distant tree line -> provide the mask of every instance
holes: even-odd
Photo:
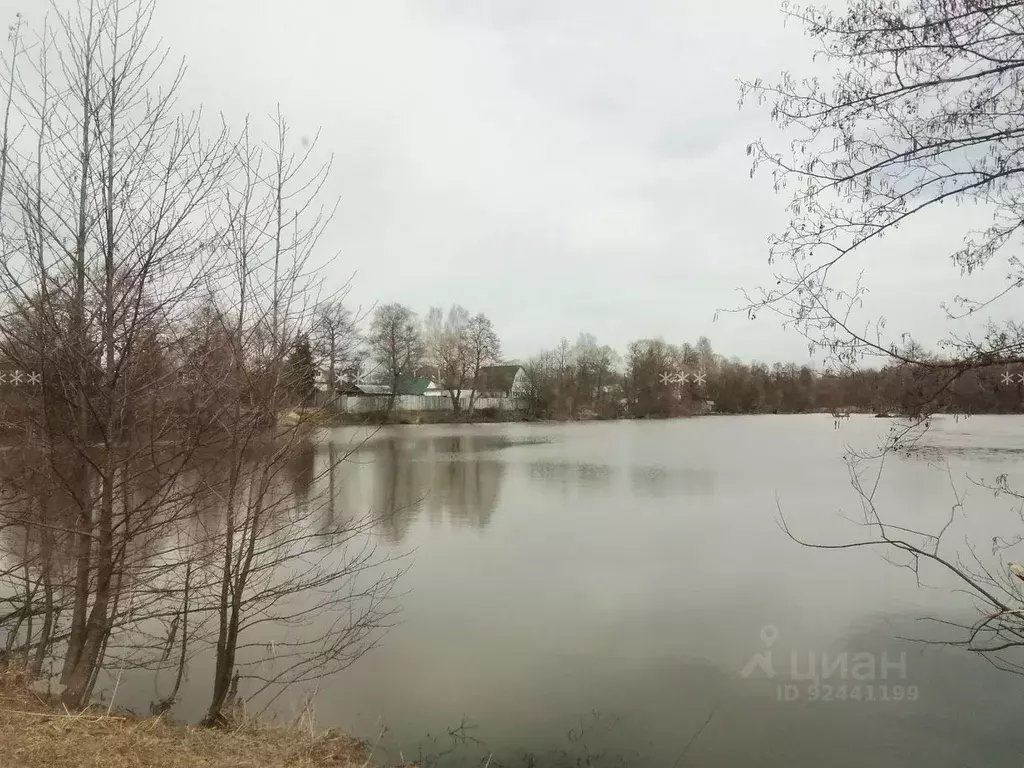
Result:
[[[555,348],[543,351],[527,359],[507,361],[522,364],[528,378],[523,410],[534,419],[653,418],[691,415],[709,411],[738,414],[854,411],[916,415],[935,410],[968,413],[1018,413],[1024,400],[1024,365],[959,368],[954,361],[927,353],[912,340],[894,352],[890,363],[879,368],[848,367],[824,372],[790,363],[744,362],[717,353],[704,335],[694,343],[671,344],[660,338],[644,338],[629,343],[623,355],[584,332],[572,343],[564,337]],[[483,367],[501,362],[502,343],[490,320],[482,312],[472,316],[464,307],[431,308],[424,319],[407,305],[392,303],[377,307],[364,333],[349,313],[338,323],[338,307],[328,306],[329,317],[315,324],[314,336],[300,335],[292,359],[312,367],[317,352],[324,379],[337,382],[342,376],[392,385],[392,401],[398,382],[428,372],[453,400],[455,411],[473,409],[474,383]],[[293,376],[309,387],[314,374]]]
[[[790,363],[747,363],[715,353],[707,337],[700,337],[695,344],[672,345],[660,339],[640,339],[629,344],[623,357],[606,346],[598,346],[592,336],[583,333],[574,346],[564,339],[557,348],[531,358],[525,365],[530,384],[528,410],[538,417],[569,418],[636,418],[680,416],[709,411],[737,414],[826,412],[847,411],[916,415],[936,411],[968,413],[1019,413],[1024,403],[1024,365],[970,369],[959,373],[951,383],[949,362],[924,354],[915,345],[908,351],[921,361],[943,362],[933,368],[900,361],[875,369],[849,369],[823,372]]]

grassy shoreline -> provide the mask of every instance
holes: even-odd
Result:
[[[71,713],[33,687],[30,678],[12,671],[0,672],[0,768],[203,768],[370,768],[371,750],[359,740],[330,731],[318,731],[308,716],[292,724],[274,725],[245,720],[227,728],[213,729],[176,722],[164,716],[137,716],[95,707]]]

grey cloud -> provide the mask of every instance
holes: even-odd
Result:
[[[711,323],[716,309],[737,302],[736,287],[773,283],[767,261],[766,235],[783,224],[785,199],[772,193],[768,179],[749,180],[744,145],[771,128],[763,111],[737,109],[737,77],[766,75],[809,62],[810,46],[797,29],[784,27],[775,4],[751,0],[723,5],[658,0],[473,1],[355,0],[163,0],[154,27],[174,52],[190,61],[181,103],[222,110],[232,122],[281,108],[300,135],[322,126],[322,151],[336,156],[330,190],[343,201],[326,246],[341,253],[332,277],[340,285],[354,270],[353,302],[402,301],[423,312],[431,305],[456,302],[491,315],[510,355],[524,356],[585,330],[621,350],[631,338],[661,335],[677,343],[706,333],[723,353],[746,358],[806,360],[806,342],[765,319],[752,324],[732,315]],[[884,309],[919,319],[955,286],[956,276],[934,286],[936,298],[903,288],[935,254],[909,249],[897,254],[878,295],[888,294]],[[954,233],[959,220],[953,215],[943,232]],[[16,10],[12,0],[0,0],[0,10]]]

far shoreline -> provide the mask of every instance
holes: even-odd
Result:
[[[804,411],[759,411],[743,412],[711,411],[683,414],[636,416],[623,415],[605,416],[590,414],[575,417],[557,418],[532,416],[521,412],[449,411],[395,411],[389,414],[382,412],[337,412],[319,409],[290,412],[291,418],[309,418],[317,421],[320,427],[369,426],[427,426],[445,424],[574,424],[607,422],[662,421],[708,417],[749,416],[775,416],[818,415],[840,420],[853,416],[892,420],[923,421],[936,416],[943,416],[968,418],[975,415],[1006,416],[1022,415],[1022,412],[965,413],[953,411],[938,411],[921,415],[905,414],[864,409],[835,412],[826,410]]]

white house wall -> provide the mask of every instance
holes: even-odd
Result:
[[[433,395],[401,395],[394,398],[393,411],[444,411],[453,410],[451,398]],[[373,412],[388,410],[389,396],[340,396],[338,402],[338,407],[343,411],[353,413]],[[518,398],[500,398],[478,398],[474,403],[474,410],[490,409],[515,410],[523,405]],[[469,410],[470,397],[464,392],[460,399],[461,410]]]

